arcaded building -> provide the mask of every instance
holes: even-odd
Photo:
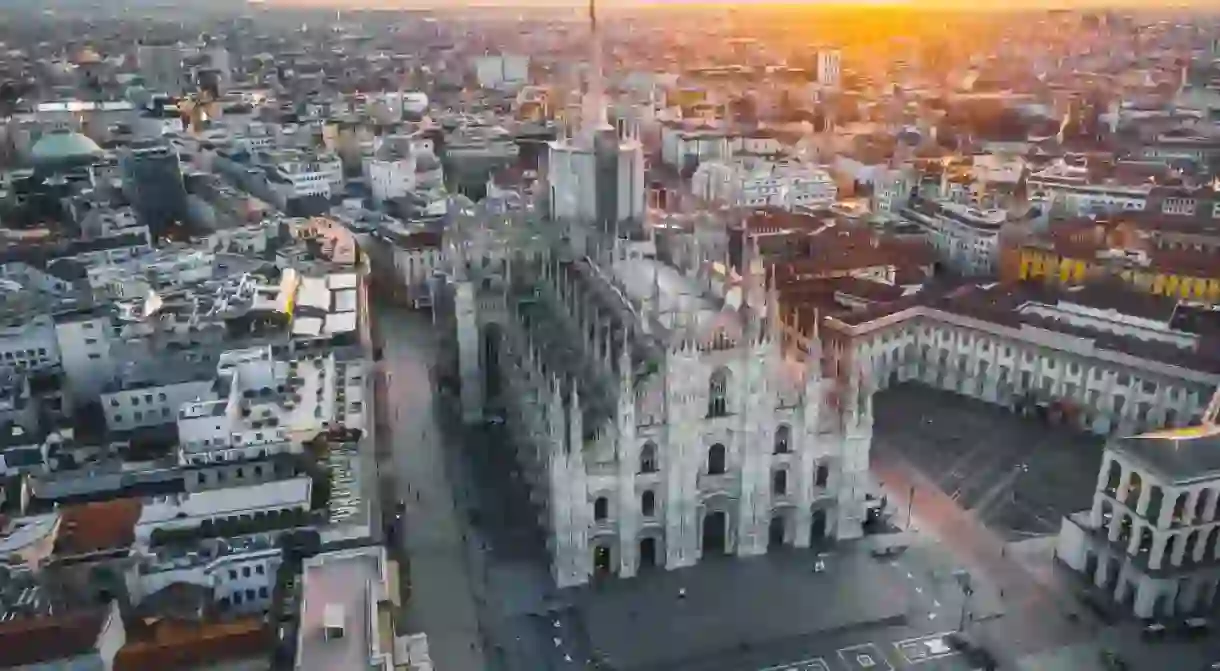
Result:
[[[1189,615],[1210,611],[1220,604],[1220,427],[1209,424],[1155,432],[1112,440],[1104,452],[1092,508],[1064,518],[1058,540],[1058,556],[1068,565],[1105,590],[1137,616],[1147,618]]]

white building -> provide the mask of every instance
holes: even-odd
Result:
[[[1056,555],[1139,618],[1172,618],[1212,612],[1220,599],[1220,428],[1207,421],[1202,425],[1114,439],[1107,447],[1101,463],[1092,508],[1063,518]]]
[[[115,432],[129,431],[144,427],[151,427],[175,422],[180,408],[185,404],[206,398],[210,395],[213,382],[210,376],[191,379],[181,379],[179,370],[165,370],[163,379],[142,380],[133,384],[123,384],[117,388],[104,390],[100,396],[108,430]]]
[[[1122,298],[1096,301],[1085,288],[1056,293],[1030,287],[1011,289],[999,284],[961,289],[946,297],[924,296],[898,305],[825,320],[824,337],[834,337],[851,357],[868,362],[879,389],[904,381],[914,381],[1004,406],[1016,407],[1042,404],[1060,409],[1071,424],[1099,435],[1130,434],[1170,426],[1184,426],[1200,416],[1211,390],[1220,384],[1220,365],[1205,355],[1200,336],[1171,327],[1170,320],[1178,309],[1169,301],[1158,318],[1123,314],[1112,306]]]
[[[163,496],[145,502],[135,529],[136,541],[147,548],[155,529],[196,529],[206,521],[214,523],[224,520],[248,519],[256,514],[295,510],[306,511],[310,510],[311,482],[310,477],[303,476],[289,479],[264,482],[252,486],[232,487]]]
[[[271,167],[272,188],[284,198],[293,198],[312,195],[318,195],[330,198],[333,194],[342,192],[344,182],[342,162],[337,156],[329,154],[311,154],[307,152],[285,151],[260,153],[260,158]]]
[[[114,333],[113,313],[108,310],[86,310],[64,313],[56,316],[54,335],[65,375],[68,395],[74,404],[95,399],[113,378],[116,365],[111,353],[111,344]]]
[[[577,137],[559,139],[550,143],[548,168],[549,196],[552,218],[566,222],[596,222],[603,227],[642,221],[646,200],[645,170],[643,145],[634,134],[621,135],[612,126],[606,125],[586,127]]]
[[[530,59],[525,55],[488,55],[475,58],[473,65],[474,73],[480,87],[487,89],[500,89],[520,87],[528,83]]]
[[[1149,197],[1155,185],[1149,181],[1124,183],[1114,179],[1095,179],[1087,167],[1070,165],[1061,160],[1028,176],[1027,183],[1029,197],[1032,202],[1042,202],[1061,210],[1071,216],[1086,216],[1090,214],[1132,211],[1142,211],[1146,208]]]
[[[303,566],[294,670],[299,671],[329,671],[333,669],[378,669],[405,668],[411,671],[431,670],[425,637],[422,646],[406,646],[407,641],[382,637],[387,629],[379,625],[382,614],[392,611],[398,603],[394,562],[388,559],[384,547],[377,546],[321,553],[304,561]]]
[[[197,548],[187,552],[168,547],[157,548],[137,561],[130,585],[130,595],[134,603],[138,603],[173,585],[188,584],[208,589],[221,612],[229,615],[264,611],[270,608],[276,573],[282,561],[282,553],[272,533],[233,538],[204,540]]]
[[[427,148],[416,148],[417,139],[409,135],[393,135],[375,140],[375,150],[373,154],[364,158],[363,165],[365,176],[374,201],[379,204],[392,199],[404,197],[416,190],[419,183],[420,167],[439,170],[439,163]],[[425,176],[430,182],[432,176]],[[421,167],[421,157],[424,163]]]
[[[704,161],[726,158],[732,154],[729,138],[726,133],[721,130],[703,127],[692,127],[688,124],[677,122],[672,122],[661,125],[662,161],[667,165],[683,170],[696,166]]]
[[[817,63],[816,72],[817,82],[825,87],[835,89],[839,87],[841,82],[841,75],[842,53],[835,49],[818,49],[817,54]]]
[[[1000,209],[981,210],[967,205],[950,202],[934,202],[921,199],[899,209],[899,216],[917,225],[927,232],[927,238],[938,257],[938,261],[950,269],[965,276],[995,276],[999,257],[998,239],[1001,228],[1007,219],[1007,211]]]
[[[60,350],[57,346],[55,323],[49,315],[43,314],[15,316],[10,315],[4,323],[0,323],[0,369],[21,372],[47,371],[58,367],[61,362]]]
[[[749,207],[773,207],[791,210],[798,208],[825,208],[834,203],[837,195],[837,187],[828,172],[819,166],[786,160],[775,161],[753,156],[739,155],[728,161],[713,160],[701,163],[690,180],[692,193],[708,202]]]

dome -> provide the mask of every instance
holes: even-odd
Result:
[[[33,161],[40,164],[74,162],[93,159],[102,154],[103,150],[91,139],[80,133],[68,131],[55,131],[44,135],[32,146],[30,153]]]

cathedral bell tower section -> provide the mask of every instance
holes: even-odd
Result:
[[[483,422],[484,401],[483,382],[484,377],[480,359],[480,331],[474,289],[471,282],[467,279],[456,281],[455,306],[461,393],[460,397],[463,422],[470,424]]]
[[[874,388],[871,366],[865,361],[861,361],[851,374],[846,395],[842,402],[843,426],[841,482],[838,487],[838,513],[836,538],[842,540],[862,537],[866,503],[865,495],[869,488],[868,466],[873,430],[873,413],[872,409]]]

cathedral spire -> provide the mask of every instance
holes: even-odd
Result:
[[[583,102],[582,117],[582,125],[586,134],[590,136],[597,131],[609,127],[605,104],[605,95],[602,47],[597,21],[596,6],[596,0],[589,0],[588,8],[590,27],[591,70],[589,75],[588,86]]]

